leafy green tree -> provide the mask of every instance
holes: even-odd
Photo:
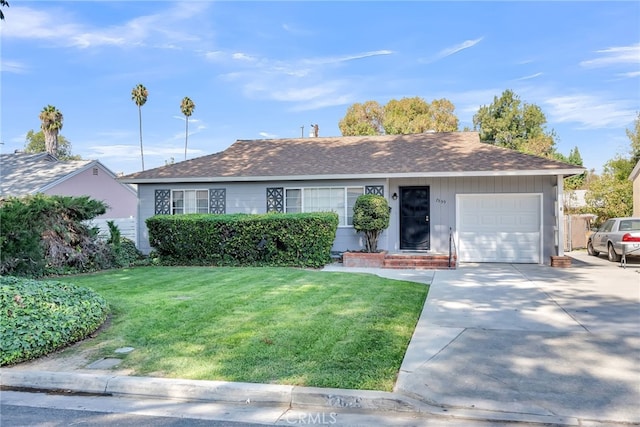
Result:
[[[46,152],[45,138],[43,130],[36,132],[33,130],[29,130],[26,135],[25,140],[25,147],[24,149],[25,153],[29,153],[33,154],[37,153]],[[78,155],[71,155],[71,143],[62,135],[58,135],[58,147],[56,157],[61,160],[79,160],[82,158]]]
[[[630,140],[630,153],[629,157],[618,155],[606,163],[601,176],[595,176],[589,184],[589,188],[585,197],[590,212],[598,215],[597,223],[603,223],[607,218],[630,216],[633,211],[633,183],[628,179],[634,167],[640,159],[640,113],[634,123],[634,130],[627,129],[626,133]]]
[[[584,166],[582,158],[579,151],[577,146],[570,151],[569,156],[565,156],[560,153],[555,153],[554,158],[563,162],[578,166]],[[585,183],[587,175],[587,172],[567,178],[564,181],[566,189],[571,190],[579,189],[583,187]]]
[[[142,124],[141,107],[146,103],[148,96],[148,91],[144,85],[138,84],[133,88],[131,96],[132,96],[132,99],[138,108],[139,116],[139,125],[140,147],[141,155],[142,169],[144,172],[144,160],[143,145],[142,128]]]
[[[446,99],[443,98],[438,100],[433,100],[431,104],[431,113],[433,120],[433,129],[437,132],[454,132],[458,130],[459,120],[454,113],[455,107],[453,103]]]
[[[605,164],[604,170],[602,175],[594,178],[590,184],[585,197],[589,212],[598,215],[596,223],[600,224],[609,218],[630,216],[632,213],[632,182],[627,180],[632,168],[630,168],[631,163],[630,159],[626,159],[618,157]]]
[[[487,143],[545,157],[553,158],[555,152],[555,132],[547,131],[545,125],[547,121],[543,112],[537,105],[533,104],[522,103],[518,96],[511,90],[505,90],[500,97],[494,97],[493,104],[481,106],[473,118],[474,130],[479,131],[481,141]]]
[[[86,225],[85,221],[105,213],[107,206],[101,201],[93,200],[88,197],[52,196],[37,194],[19,198],[11,197],[0,200],[0,219],[3,231],[0,237],[0,274],[39,277],[47,273],[59,273],[71,269],[77,272],[95,270],[109,265],[111,255],[107,245],[97,239],[97,233]]]
[[[631,149],[632,161],[635,165],[640,159],[640,113],[637,113],[637,116],[634,122],[634,129],[626,129],[626,133],[631,142]]]
[[[390,212],[387,200],[383,197],[378,195],[369,194],[359,196],[356,201],[354,206],[353,227],[358,232],[362,232],[365,236],[365,252],[377,252],[377,245],[379,237],[384,230],[389,227],[390,216]]]
[[[56,155],[58,151],[58,134],[63,126],[63,115],[57,108],[51,105],[47,105],[40,113],[39,117],[41,121],[41,128],[44,134],[45,140],[45,151],[53,155]]]
[[[364,104],[356,103],[348,107],[346,114],[339,122],[339,127],[343,136],[374,135],[381,135],[384,131],[383,125],[384,115],[384,109],[377,101],[366,101]]]
[[[384,106],[384,129],[386,134],[394,135],[397,134],[408,134],[421,133],[429,131],[448,132],[457,130],[458,126],[458,119],[453,113],[454,107],[452,103],[445,99],[435,100],[430,104],[420,97],[414,97],[412,98],[403,98],[399,100],[392,99]]]
[[[339,128],[344,136],[359,135],[379,135],[386,134],[390,135],[420,133],[429,131],[446,132],[457,131],[459,121],[453,112],[456,107],[447,99],[434,100],[430,103],[419,97],[397,99],[391,99],[384,107],[375,101],[368,101],[363,104],[356,103],[350,106],[339,124]]]
[[[195,109],[195,103],[188,97],[184,97],[181,103],[181,111],[185,116],[185,125],[186,123],[185,132],[185,161],[187,157],[188,126],[189,118]]]

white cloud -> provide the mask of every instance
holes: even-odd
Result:
[[[467,40],[459,44],[448,47],[444,49],[437,53],[434,59],[435,60],[441,59],[452,55],[461,51],[472,47],[476,45],[484,39],[482,37],[472,40]]]
[[[352,81],[343,74],[339,78],[333,77],[335,66],[358,60],[379,56],[391,55],[394,51],[382,49],[342,55],[313,57],[288,60],[274,60],[252,56],[242,53],[226,53],[222,51],[209,51],[204,53],[204,57],[219,64],[225,64],[234,70],[220,74],[220,78],[241,85],[244,95],[249,98],[270,100],[295,104],[289,108],[294,111],[302,111],[346,104],[353,101],[352,88],[363,80],[359,77],[357,82]]]
[[[329,107],[351,104],[356,102],[356,98],[351,94],[344,94],[340,95],[318,98],[309,100],[305,102],[301,102],[293,106],[290,110],[295,112],[306,111],[310,111],[324,108]]]
[[[617,75],[621,77],[624,78],[631,78],[640,77],[640,71],[632,71],[634,72],[621,73]]]
[[[282,28],[285,32],[298,36],[308,36],[313,34],[314,33],[310,31],[305,28],[301,28],[290,24],[284,23],[286,24],[282,24]]]
[[[176,49],[176,42],[185,42],[198,40],[191,32],[175,30],[181,21],[192,18],[201,14],[203,8],[208,7],[206,2],[182,2],[174,7],[162,10],[157,13],[138,17],[117,25],[113,25],[106,27],[96,27],[85,24],[78,18],[59,8],[43,8],[35,9],[27,7],[12,7],[11,19],[6,20],[0,28],[3,37],[7,38],[44,40],[52,44],[83,49],[101,46],[131,47],[151,45],[151,47]]]
[[[225,55],[225,53],[221,51],[207,51],[203,53],[204,58],[211,61],[215,61],[223,59]]]
[[[277,135],[275,134],[271,134],[267,132],[259,132],[259,135],[264,138],[271,139],[277,138]]]
[[[89,151],[88,158],[117,158],[125,160],[140,158],[140,147],[135,145],[113,144],[107,144],[103,145],[93,145],[88,147]]]
[[[291,87],[281,90],[276,90],[270,91],[270,98],[278,101],[295,102],[305,102],[309,100],[327,96],[335,93],[339,91],[334,81],[330,83],[306,87]]]
[[[23,74],[29,72],[29,67],[23,63],[18,61],[2,60],[0,63],[0,72],[8,72],[18,74]]]
[[[300,62],[304,64],[317,65],[321,65],[332,64],[367,58],[378,56],[390,55],[394,53],[393,51],[389,50],[378,50],[374,51],[371,51],[348,55],[337,56],[329,57],[322,57],[305,59]]]
[[[596,51],[596,53],[601,54],[599,57],[592,59],[583,61],[579,64],[584,67],[604,67],[623,64],[631,64],[640,65],[640,43],[637,44],[628,46],[612,47]]]
[[[251,62],[257,61],[255,60],[257,59],[247,54],[240,52],[236,52],[238,53],[234,53],[231,55],[232,59],[237,60]]]
[[[539,77],[543,75],[543,73],[539,72],[532,75],[520,77],[521,78],[516,79],[516,81],[521,81],[533,79]]]
[[[544,101],[550,108],[550,114],[555,122],[570,122],[579,123],[582,129],[588,129],[624,127],[634,120],[635,114],[634,109],[630,106],[628,101],[620,100],[609,100],[591,95],[568,95],[562,96],[550,97]]]

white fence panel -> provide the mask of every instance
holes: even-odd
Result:
[[[113,221],[115,225],[119,228],[122,237],[128,238],[134,242],[137,242],[136,218],[106,218],[104,219],[94,219],[87,222],[90,226],[99,228],[99,235],[107,240],[110,236],[109,228],[107,224],[108,221]]]

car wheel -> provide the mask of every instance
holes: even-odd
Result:
[[[621,258],[621,256],[616,253],[614,248],[612,244],[610,243],[609,242],[608,249],[608,257],[609,261],[614,262],[619,262]]]
[[[593,256],[597,256],[599,255],[599,251],[596,251],[594,248],[591,240],[589,240],[587,246],[587,251],[589,255]]]

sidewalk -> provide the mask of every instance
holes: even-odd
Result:
[[[333,264],[325,270],[373,273],[390,278],[431,284],[429,295],[402,365],[394,393],[206,381],[194,381],[64,372],[33,371],[20,366],[0,369],[0,379],[3,386],[68,390],[118,396],[167,398],[287,407],[291,410],[389,411],[401,414],[429,414],[479,420],[513,421],[562,425],[579,425],[589,420],[613,423],[640,423],[640,266],[623,269],[609,263],[599,264],[585,255],[576,254],[573,268],[562,269],[536,265],[468,264],[451,271],[364,269],[348,269]]]

